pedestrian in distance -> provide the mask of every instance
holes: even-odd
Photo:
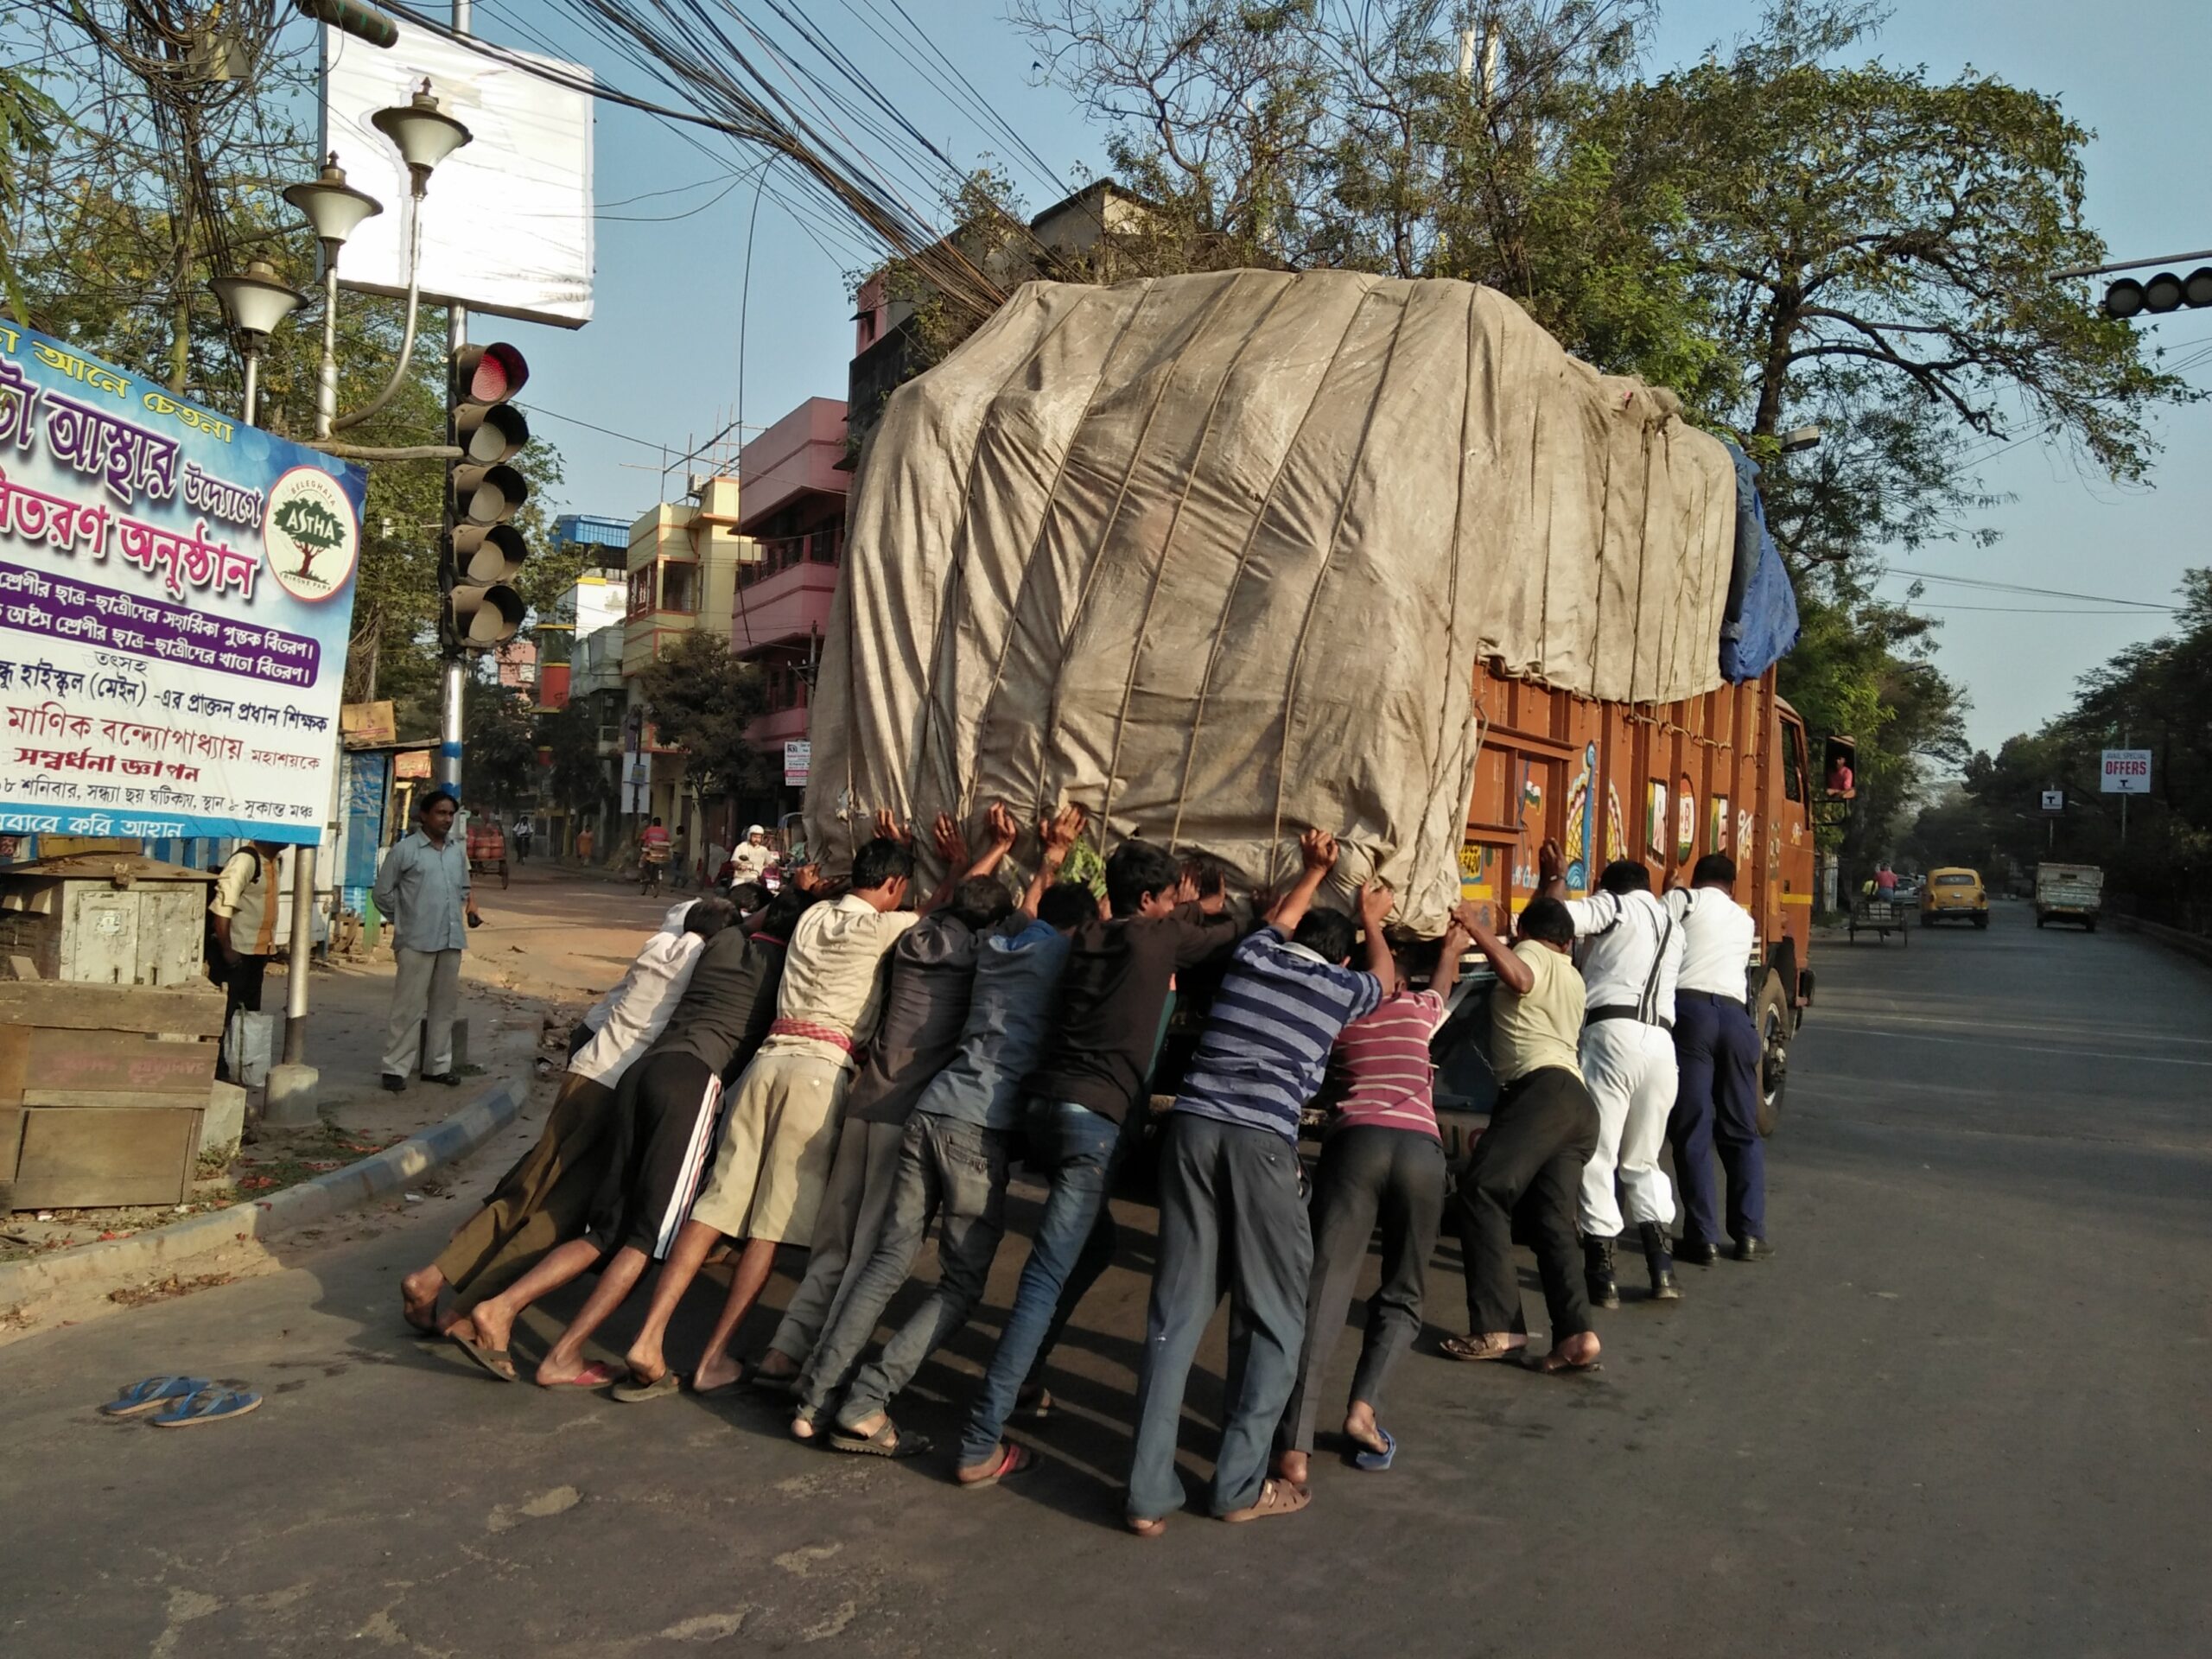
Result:
[[[1318,1103],[1326,1110],[1310,1211],[1314,1260],[1307,1295],[1306,1338],[1297,1380],[1275,1434],[1276,1474],[1297,1487],[1307,1486],[1323,1380],[1380,1220],[1382,1280],[1367,1306],[1364,1332],[1342,1423],[1357,1467],[1375,1472],[1391,1467],[1397,1442],[1376,1419],[1385,1382],[1421,1329],[1426,1268],[1440,1230],[1445,1200],[1446,1159],[1434,1109],[1430,1042],[1444,1020],[1470,936],[1456,914],[1438,946],[1428,987],[1411,988],[1408,954],[1393,953],[1389,991],[1373,1012],[1344,1026],[1332,1049]],[[1363,903],[1362,920],[1371,938],[1380,931],[1388,889],[1370,888],[1382,904]]]
[[[639,850],[641,893],[645,895],[656,895],[659,893],[664,871],[671,855],[671,837],[659,815],[654,815],[641,835]]]
[[[1041,1059],[1058,987],[1075,930],[1097,918],[1097,900],[1086,886],[1055,880],[1083,826],[1080,810],[1068,807],[1039,824],[1039,864],[1014,917],[981,941],[968,1011],[955,1054],[924,1089],[905,1125],[890,1195],[871,1255],[855,1259],[799,1385],[794,1422],[815,1430],[823,1412],[836,1405],[828,1443],[836,1450],[903,1457],[927,1448],[921,1436],[906,1436],[891,1419],[888,1408],[930,1356],[963,1327],[981,1299],[1004,1228],[1004,1199],[1023,1078]],[[852,1375],[888,1304],[904,1286],[933,1219],[940,1230],[938,1283],[869,1364]]]
[[[461,1081],[453,1070],[453,1030],[466,931],[482,923],[474,900],[466,847],[453,832],[458,798],[443,785],[422,797],[417,808],[418,825],[385,854],[372,891],[378,911],[391,920],[397,970],[381,1071],[383,1086],[392,1093],[403,1090],[420,1059],[422,1080],[453,1086]],[[423,1027],[428,1020],[428,1050],[423,1052]]]
[[[1182,879],[1175,857],[1156,843],[1129,839],[1105,861],[1109,915],[1076,927],[1061,982],[1058,1020],[1046,1058],[1026,1086],[1027,1168],[1047,1182],[1046,1196],[1007,1317],[963,1427],[955,1477],[966,1487],[993,1484],[1031,1467],[1034,1453],[1004,1439],[1005,1426],[1025,1394],[1041,1386],[1042,1365],[1079,1301],[1111,1260],[1116,1238],[1107,1202],[1135,1121],[1141,1122],[1173,976],[1222,960],[1236,947],[1236,932],[1222,893],[1201,900]]]
[[[1680,1084],[1669,1130],[1686,1217],[1679,1257],[1702,1267],[1716,1260],[1724,1224],[1738,1262],[1764,1261],[1772,1253],[1767,1241],[1764,1146],[1758,1126],[1762,1044],[1748,1006],[1748,965],[1756,939],[1755,918],[1732,897],[1737,868],[1727,855],[1716,853],[1700,859],[1694,868],[1690,890],[1672,890],[1666,899],[1683,933],[1684,951],[1674,1035]],[[1726,1211],[1718,1202],[1712,1171],[1716,1148],[1726,1182]]]
[[[1297,1513],[1311,1501],[1307,1490],[1268,1474],[1274,1434],[1299,1375],[1313,1256],[1297,1141],[1303,1109],[1320,1087],[1332,1047],[1345,1026],[1376,1008],[1393,967],[1381,924],[1392,901],[1386,888],[1363,887],[1359,901],[1367,931],[1365,970],[1350,967],[1357,937],[1351,917],[1310,906],[1339,855],[1334,837],[1309,830],[1300,839],[1301,875],[1257,928],[1236,945],[1164,1128],[1160,1158],[1158,1249],[1139,1384],[1125,1524],[1141,1537],[1156,1537],[1187,1498],[1175,1465],[1185,1388],[1196,1351],[1226,1287],[1235,1339],[1210,1503],[1214,1516],[1234,1523]]]
[[[222,1051],[218,1061],[219,1075],[228,1077],[227,1054],[235,1041],[232,1028],[238,1013],[261,1011],[266,967],[275,948],[278,909],[280,842],[255,840],[238,849],[223,862],[208,903],[217,956],[217,977],[225,988]]]
[[[403,1316],[411,1326],[454,1337],[486,1369],[508,1381],[515,1376],[506,1339],[522,1302],[494,1303],[478,1322],[469,1309],[493,1300],[557,1248],[583,1236],[619,1123],[618,1091],[623,1077],[661,1033],[686,990],[702,949],[734,921],[734,912],[724,903],[688,902],[674,907],[616,985],[580,1026],[586,1038],[573,1053],[539,1141],[495,1185],[483,1205],[461,1224],[436,1259],[402,1280]],[[442,1315],[437,1303],[448,1289],[455,1300]]]
[[[1541,893],[1563,900],[1574,926],[1588,1005],[1580,1051],[1581,1073],[1599,1114],[1599,1141],[1584,1170],[1580,1210],[1588,1295],[1602,1309],[1620,1306],[1613,1265],[1616,1243],[1624,1230],[1622,1199],[1638,1231],[1654,1300],[1679,1300],[1671,1257],[1672,1188],[1659,1160],[1676,1090],[1676,1065],[1672,1033],[1683,939],[1673,915],[1652,892],[1649,871],[1636,860],[1614,861],[1601,872],[1599,893],[1581,899],[1566,897],[1563,855],[1557,842],[1547,840],[1539,852]]]
[[[1523,1357],[1529,1339],[1511,1248],[1516,1232],[1533,1246],[1550,1324],[1550,1349],[1540,1367],[1553,1373],[1594,1369],[1601,1346],[1592,1327],[1588,1287],[1577,1262],[1577,1226],[1586,1166],[1599,1143],[1599,1114],[1580,1071],[1580,1044],[1585,1024],[1586,988],[1570,957],[1577,929],[1564,903],[1541,895],[1527,903],[1512,944],[1491,931],[1476,906],[1462,905],[1454,915],[1498,976],[1491,1003],[1491,1063],[1500,1085],[1489,1122],[1457,1185],[1452,1216],[1461,1243],[1469,1332],[1441,1344],[1446,1357],[1467,1362]]]
[[[512,824],[510,833],[514,847],[516,866],[520,868],[526,863],[534,834],[534,826],[529,814],[522,814],[518,816]]]

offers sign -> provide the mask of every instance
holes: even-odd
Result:
[[[2101,793],[2147,795],[2150,791],[2152,753],[2146,749],[2108,749],[2102,751]]]

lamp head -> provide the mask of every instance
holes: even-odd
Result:
[[[425,194],[431,170],[451,153],[471,142],[472,134],[462,123],[444,112],[432,92],[427,78],[409,104],[379,110],[370,116],[371,123],[391,142],[410,169],[414,195],[419,200]]]
[[[230,325],[243,337],[248,353],[257,353],[264,340],[307,296],[282,282],[273,266],[265,260],[253,259],[243,273],[217,277],[210,282]]]
[[[282,193],[284,199],[307,219],[324,249],[326,264],[335,263],[338,250],[363,221],[383,212],[381,204],[370,195],[349,186],[333,151],[316,181],[289,187]]]

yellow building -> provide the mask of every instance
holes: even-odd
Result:
[[[732,624],[739,565],[758,556],[758,545],[736,533],[739,485],[735,478],[715,477],[699,480],[691,501],[660,505],[638,518],[631,527],[626,568],[628,586],[621,662],[631,725],[636,728],[640,791],[634,798],[629,787],[632,773],[625,775],[623,809],[642,819],[658,815],[696,859],[701,850],[696,804],[685,794],[683,752],[663,746],[641,714],[638,676],[679,636],[702,626],[727,638]]]

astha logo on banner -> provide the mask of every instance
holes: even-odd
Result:
[[[272,575],[292,596],[312,603],[343,589],[353,574],[359,550],[359,526],[351,503],[336,480],[315,467],[300,467],[285,473],[270,491],[264,526],[267,558]]]

